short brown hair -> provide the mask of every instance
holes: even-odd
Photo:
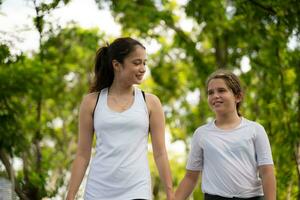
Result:
[[[207,79],[206,82],[206,90],[207,92],[209,82],[213,79],[220,79],[224,80],[225,83],[228,88],[230,88],[235,96],[240,96],[242,99],[243,95],[243,90],[239,79],[235,74],[228,70],[223,69],[219,69],[211,74]],[[237,112],[240,117],[241,115],[239,111],[241,103],[241,101],[236,104],[236,106]]]

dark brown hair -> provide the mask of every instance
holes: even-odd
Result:
[[[243,90],[239,79],[235,74],[228,70],[220,69],[211,74],[208,78],[206,82],[206,91],[208,90],[208,86],[209,82],[213,79],[220,79],[224,80],[225,83],[228,88],[232,90],[233,94],[237,97],[237,96],[241,97],[242,100],[243,96]],[[236,106],[237,112],[240,117],[241,115],[239,110],[242,102],[243,101],[241,101],[236,104]]]
[[[94,79],[92,83],[90,88],[90,92],[97,92],[102,90],[103,88],[110,87],[114,79],[114,72],[113,68],[112,63],[113,60],[117,60],[118,62],[123,63],[124,59],[132,52],[134,51],[136,46],[138,45],[144,48],[145,50],[145,47],[138,41],[129,37],[123,37],[115,40],[110,45],[104,46],[98,49],[96,53],[95,63],[94,68]]]

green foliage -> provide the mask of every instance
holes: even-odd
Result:
[[[166,116],[167,128],[171,131],[173,141],[182,141],[189,151],[189,140],[195,129],[212,118],[213,114],[207,107],[205,81],[207,76],[217,68],[225,68],[233,70],[240,75],[245,91],[245,97],[242,107],[242,114],[249,119],[255,120],[264,125],[271,143],[276,170],[278,199],[299,199],[300,193],[299,183],[300,179],[296,157],[300,155],[296,148],[300,146],[300,113],[299,109],[300,75],[299,42],[297,48],[291,50],[287,45],[292,35],[299,39],[299,18],[300,6],[297,0],[278,1],[280,0],[252,1],[237,0],[207,1],[189,0],[186,5],[180,5],[174,0],[119,1],[95,0],[101,8],[108,5],[115,18],[122,26],[122,34],[139,38],[147,42],[156,41],[160,46],[159,50],[148,57],[151,76],[143,83],[142,88],[159,96],[164,106]],[[23,160],[23,169],[17,172],[16,180],[23,192],[31,199],[57,196],[58,189],[66,184],[64,179],[76,150],[78,107],[83,95],[87,93],[97,44],[105,36],[96,30],[85,30],[73,26],[60,30],[55,33],[47,30],[45,16],[52,10],[70,1],[53,1],[41,1],[36,7],[38,12],[34,20],[41,42],[39,51],[31,57],[24,55],[11,55],[9,48],[6,44],[0,44],[0,147],[12,156]],[[174,186],[177,186],[184,175],[186,155],[170,155]],[[154,199],[166,199],[153,160],[150,162],[152,177]],[[188,31],[182,27],[181,20],[183,12],[192,23],[192,28]],[[197,90],[199,91],[199,103],[191,104],[187,97]],[[240,63],[244,56],[249,57],[251,66],[249,71],[242,68]],[[202,199],[203,195],[199,184],[190,199]]]
[[[24,193],[31,199],[40,199],[47,196],[55,196],[58,190],[64,183],[66,171],[69,167],[76,149],[77,139],[77,121],[79,104],[84,94],[87,93],[90,80],[89,74],[92,70],[92,66],[98,42],[103,35],[99,34],[97,30],[86,30],[76,27],[71,27],[61,30],[57,35],[50,35],[48,40],[42,44],[41,53],[35,54],[31,59],[20,56],[16,58],[10,55],[6,46],[1,46],[1,62],[0,79],[1,83],[0,102],[1,107],[0,118],[0,140],[1,148],[5,148],[9,152],[13,152],[13,156],[22,158],[24,167],[24,171],[18,171],[17,179]],[[42,100],[39,111],[38,102],[42,96]],[[41,134],[36,134],[38,130]],[[40,115],[40,121],[37,119]]]
[[[26,69],[25,65],[26,61],[25,61],[23,56],[12,56],[8,48],[5,44],[1,44],[0,47],[1,56],[0,67],[0,122],[0,146],[10,152],[14,151],[19,152],[24,148],[26,148],[26,143],[25,138],[23,134],[21,121],[24,116],[24,107],[20,103],[25,93],[30,91],[32,89],[32,85],[30,82],[26,81],[33,76],[34,72]],[[14,138],[18,138],[21,140],[19,142]]]
[[[78,108],[83,95],[88,91],[88,87],[90,80],[88,75],[91,70],[94,56],[100,36],[96,30],[85,30],[75,27],[71,27],[66,29],[61,30],[58,35],[53,35],[49,37],[48,41],[42,45],[43,58],[41,67],[43,75],[39,87],[36,91],[42,92],[43,98],[42,106],[43,110],[40,123],[38,125],[41,131],[40,139],[42,163],[39,174],[41,179],[45,184],[36,184],[35,187],[42,186],[46,192],[40,196],[55,195],[54,191],[57,191],[59,187],[63,184],[65,169],[68,169],[72,160],[72,155],[74,155],[77,141],[77,126]],[[32,113],[28,116],[36,116],[37,113]],[[39,55],[35,59],[40,60]],[[34,94],[33,101],[35,100]],[[46,188],[50,188],[48,191]]]

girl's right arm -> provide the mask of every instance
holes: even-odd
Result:
[[[185,175],[183,179],[179,185],[175,193],[175,199],[178,200],[184,200],[188,198],[194,189],[197,183],[199,177],[200,171],[195,171],[187,170]]]
[[[75,159],[72,166],[71,177],[68,189],[67,200],[74,200],[77,192],[84,176],[88,165],[90,160],[93,137],[94,132],[93,123],[93,113],[94,107],[96,103],[97,95],[94,93],[85,96],[82,102],[80,107],[79,120],[79,132],[78,147]]]
[[[263,165],[258,167],[262,182],[264,195],[264,199],[267,200],[276,200],[276,179],[274,173],[274,166],[272,165]]]

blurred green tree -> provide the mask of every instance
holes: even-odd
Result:
[[[14,182],[17,195],[22,199],[40,199],[57,195],[59,189],[65,183],[65,179],[76,148],[77,138],[77,110],[83,94],[87,92],[90,79],[90,74],[95,53],[99,39],[104,35],[95,30],[84,30],[74,26],[61,30],[52,30],[50,23],[46,31],[44,18],[46,14],[60,5],[58,0],[47,4],[34,2],[36,13],[35,24],[40,36],[40,49],[30,57],[24,55],[16,56],[10,55],[8,46],[3,43],[0,47],[0,77],[1,81],[0,109],[0,133],[0,158],[5,167],[9,178]],[[22,160],[21,170],[15,170],[12,160],[18,158]]]
[[[160,48],[149,56],[150,75],[141,87],[158,95],[162,101],[165,110],[168,130],[171,132],[173,141],[185,142],[187,153],[189,149],[189,139],[197,127],[212,119],[213,115],[207,105],[205,83],[206,77],[217,68],[228,68],[238,74],[242,80],[246,94],[241,112],[248,118],[256,120],[264,125],[269,136],[273,151],[278,187],[278,199],[300,199],[300,96],[300,61],[299,32],[300,2],[296,0],[278,1],[237,0],[207,1],[188,0],[186,4],[180,4],[175,0],[138,0],[132,1],[118,0],[95,0],[100,7],[108,4],[115,18],[122,26],[122,34],[140,38],[145,43],[154,43]],[[23,54],[12,56],[8,45],[1,43],[0,48],[0,158],[5,167],[8,176],[15,185],[15,189],[20,199],[39,199],[56,196],[60,188],[65,186],[69,167],[75,153],[77,136],[77,109],[83,95],[87,92],[92,70],[93,57],[99,41],[105,37],[96,30],[85,30],[73,26],[63,29],[56,29],[45,20],[48,14],[57,7],[67,4],[70,0],[32,1],[36,14],[34,18],[35,27],[39,34],[40,47],[38,51],[31,56]],[[171,154],[170,159],[174,180],[174,186],[178,185],[184,174],[185,159]],[[154,200],[165,199],[157,172],[152,166]],[[22,160],[21,170],[15,170],[11,160],[18,158]],[[204,199],[199,186],[193,193],[193,199]],[[240,64],[246,60],[249,66]]]
[[[8,175],[13,168],[10,159],[19,157],[22,161],[22,170],[16,171],[16,189],[17,193],[21,199],[40,199],[43,197],[49,197],[57,195],[59,189],[65,182],[65,178],[76,150],[77,138],[77,123],[78,107],[83,95],[88,91],[88,86],[90,81],[93,61],[98,42],[102,35],[96,30],[85,30],[75,27],[72,27],[61,30],[58,34],[50,35],[48,40],[43,43],[43,59],[41,62],[39,53],[35,54],[30,58],[26,57],[14,58],[13,62],[9,61],[9,57],[5,58],[1,65],[0,75],[1,79],[1,91],[0,100],[1,110],[0,115],[1,119],[0,140],[1,147],[0,152],[0,159],[6,166]],[[35,103],[42,93],[43,98],[40,107]],[[1,46],[1,50],[5,51],[4,46]],[[38,129],[40,134],[35,133]],[[39,116],[40,121],[35,117]]]

